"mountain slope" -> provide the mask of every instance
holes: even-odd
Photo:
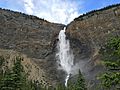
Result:
[[[95,81],[96,75],[100,72],[104,70],[104,69],[100,64],[101,58],[100,60],[99,52],[100,48],[104,46],[109,38],[113,36],[120,36],[120,4],[118,4],[116,5],[110,6],[100,10],[90,12],[85,15],[80,16],[70,23],[67,27],[67,35],[71,42],[71,47],[75,56],[75,61],[78,62],[76,63],[81,62],[81,64],[79,64],[81,70],[85,75],[87,80],[89,80],[91,84],[90,83],[91,87],[94,83],[95,85],[96,79]]]
[[[41,19],[37,18],[39,17],[23,14],[24,13],[15,12],[8,10],[0,9],[0,47],[1,49],[6,51],[7,54],[7,50],[11,50],[17,53],[18,52],[25,55],[29,58],[35,63],[36,63],[38,67],[43,69],[43,70],[49,77],[49,79],[53,78],[52,79],[51,81],[53,82],[55,81],[56,83],[56,76],[50,73],[56,73],[56,66],[54,62],[55,62],[55,51],[54,51],[56,39],[57,35],[59,32],[64,26],[65,25],[59,24],[51,23],[45,20]],[[38,77],[40,76],[36,76],[32,79],[34,80],[36,78],[40,78]],[[31,73],[30,76],[31,77],[33,77]],[[41,82],[41,80],[39,79],[38,80]],[[34,63],[33,66],[35,65]],[[41,72],[41,74],[40,77],[42,74]]]

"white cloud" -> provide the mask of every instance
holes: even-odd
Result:
[[[34,7],[33,0],[23,0],[26,13],[31,14],[35,13],[33,11]]]
[[[80,0],[23,0],[24,4],[24,8],[26,12],[26,13],[38,16],[38,17],[43,18],[47,20],[52,22],[59,23],[67,24],[71,21],[76,17],[80,15],[79,11],[81,7],[82,1]]]

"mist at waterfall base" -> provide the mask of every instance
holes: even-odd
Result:
[[[63,31],[62,29],[59,33],[58,38],[59,40],[57,44],[57,48],[58,52],[56,53],[56,57],[58,65],[58,69],[65,71],[67,75],[66,74],[65,83],[66,88],[67,86],[67,85],[69,78],[73,76],[78,74],[79,70],[84,73],[88,73],[88,69],[89,71],[88,67],[86,68],[87,65],[85,64],[89,63],[89,60],[79,60],[79,62],[74,62],[74,56],[72,50],[70,48],[70,43],[68,39],[66,39],[65,30],[66,29],[65,27]]]
[[[66,76],[65,81],[65,85],[67,88],[67,84],[69,79],[71,75],[75,75],[78,74],[78,70],[80,69],[80,64],[79,63],[75,64],[74,63],[74,56],[71,49],[70,48],[70,43],[68,39],[66,39],[65,30],[66,29],[65,27],[63,31],[62,29],[59,33],[59,37],[58,35],[59,42],[58,40],[57,46],[58,52],[56,54],[57,60],[58,66],[59,64],[58,69],[61,69],[65,71],[67,75]]]

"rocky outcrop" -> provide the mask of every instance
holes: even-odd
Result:
[[[81,70],[85,75],[87,79],[91,81],[92,85],[95,81],[95,77],[98,73],[99,72],[103,70],[103,69],[100,65],[100,61],[99,50],[107,41],[110,37],[118,35],[119,37],[120,35],[120,4],[112,6],[99,10],[95,11],[95,12],[93,11],[77,18],[73,21],[67,26],[67,33],[69,40],[70,38],[71,43],[71,47],[73,50],[73,54],[74,52],[76,62],[82,62],[82,67],[80,68]],[[79,66],[81,65],[80,63]]]
[[[16,12],[12,12],[7,10],[4,10],[0,9],[0,38],[1,36],[0,43],[0,48],[11,49],[13,49],[28,55],[30,57],[35,58],[39,58],[43,59],[52,51],[53,43],[54,45],[54,40],[53,40],[55,36],[63,27],[64,26],[60,24],[56,24],[48,22],[44,20],[38,18],[34,16],[29,16],[24,14],[20,14]]]
[[[49,81],[56,82],[57,78],[57,77],[53,75],[56,73],[55,56],[55,51],[54,51],[56,39],[57,35],[59,32],[64,26],[65,25],[59,24],[51,23],[43,19],[41,19],[35,16],[27,15],[22,13],[14,12],[13,11],[0,9],[0,48],[6,50],[13,50],[13,51],[21,53],[25,55],[29,58],[41,68],[45,73],[46,71],[46,76],[48,75],[49,78],[44,78],[47,79]],[[34,77],[37,78],[41,75]],[[33,77],[31,73],[30,76],[31,77]],[[39,79],[38,79],[39,81],[41,80]],[[34,78],[33,79],[34,81]]]

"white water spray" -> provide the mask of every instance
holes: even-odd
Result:
[[[58,64],[60,65],[60,69],[61,67],[67,74],[67,76],[65,80],[65,85],[67,88],[67,83],[69,79],[73,65],[73,61],[74,57],[70,50],[70,45],[69,40],[66,40],[65,29],[67,28],[64,28],[64,30],[61,30],[58,37],[59,41],[57,46],[58,52],[56,55],[58,58]]]

